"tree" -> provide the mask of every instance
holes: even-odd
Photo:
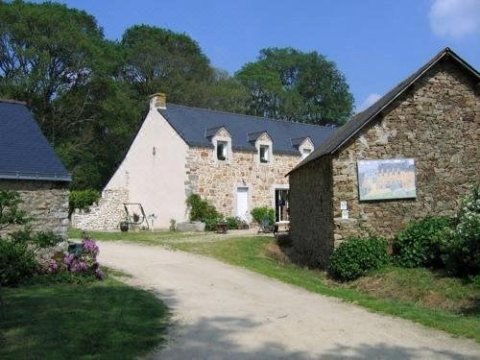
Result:
[[[248,106],[249,94],[248,89],[236,79],[232,77],[225,71],[218,69],[214,69],[214,78],[212,82],[205,87],[205,92],[207,96],[205,98],[202,106],[212,109],[240,113],[247,113],[248,109],[247,104]]]
[[[123,62],[119,45],[104,39],[103,34],[94,17],[84,12],[54,3],[33,4],[15,1],[8,3],[0,2],[0,96],[26,101],[35,114],[43,131],[73,175],[72,189],[101,188],[125,153],[141,119],[145,99],[138,96],[120,77]]]
[[[342,124],[351,116],[353,107],[353,98],[350,92],[344,76],[337,68],[335,64],[316,52],[304,53],[291,48],[269,48],[261,50],[257,61],[244,65],[234,76],[249,90],[250,98],[248,109],[250,114],[315,124]]]
[[[198,44],[187,35],[156,27],[144,25],[135,25],[125,31],[121,42],[121,46],[124,53],[125,61],[123,74],[126,80],[134,84],[139,94],[145,98],[150,95],[157,92],[163,92],[167,93],[169,101],[187,105],[201,105],[205,96],[204,91],[205,85],[212,81],[213,71],[209,64],[209,60],[202,52]]]
[[[64,94],[89,83],[96,74],[104,55],[109,49],[95,18],[82,11],[70,9],[63,5],[52,3],[33,4],[20,1],[0,2],[0,95],[26,101],[36,114],[43,131],[52,142],[75,124],[73,119],[64,117],[56,111],[55,104]],[[77,117],[77,121],[84,122],[81,112]],[[106,60],[102,65],[107,66]]]

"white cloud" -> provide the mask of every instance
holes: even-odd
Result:
[[[438,36],[444,36],[459,37],[480,32],[480,0],[434,0],[429,13],[430,26],[434,34]]]
[[[363,102],[358,109],[358,112],[360,112],[364,110],[375,103],[378,100],[383,96],[381,95],[376,93],[372,93],[367,96],[367,97]]]

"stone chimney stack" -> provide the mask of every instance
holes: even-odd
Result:
[[[151,107],[155,107],[157,109],[166,109],[166,94],[164,93],[156,93],[150,96],[150,103]]]

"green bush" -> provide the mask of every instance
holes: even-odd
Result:
[[[214,206],[210,204],[207,200],[203,199],[197,194],[191,194],[187,199],[186,203],[189,208],[190,212],[190,221],[200,221],[205,222],[206,226],[205,229],[209,231],[216,229],[216,224],[220,221],[222,217],[220,213],[218,212]]]
[[[0,286],[15,286],[34,275],[38,267],[33,251],[29,250],[26,243],[13,242],[0,238]]]
[[[19,205],[23,203],[22,199],[19,192],[15,191],[6,190],[0,189],[0,229],[4,229],[11,225],[19,225],[26,224],[29,220],[29,219],[24,211],[19,209]]]
[[[480,186],[476,186],[470,195],[466,196],[461,202],[458,217],[458,221],[454,231],[451,231],[449,236],[444,243],[444,253],[443,258],[447,268],[451,272],[457,275],[464,276],[471,276],[480,275]]]
[[[86,210],[94,203],[98,201],[101,195],[97,190],[91,189],[84,190],[74,190],[70,191],[69,198],[69,215],[71,215],[74,211],[76,209]]]
[[[395,236],[393,244],[393,251],[395,260],[400,266],[409,268],[420,267],[443,267],[442,254],[442,243],[444,240],[446,232],[451,226],[451,220],[446,217],[427,217],[423,219],[409,223],[406,228]]]
[[[31,227],[26,226],[23,230],[21,230],[7,234],[9,238],[12,242],[24,244],[28,243],[35,246],[41,248],[45,248],[52,247],[65,240],[60,236],[55,234],[51,231],[42,231],[35,233],[32,232]]]
[[[32,231],[31,226],[25,226],[25,228],[24,229],[9,233],[8,236],[9,237],[11,241],[18,243],[25,243],[23,244],[30,242],[32,239]]]
[[[328,270],[330,275],[334,278],[341,281],[350,281],[359,278],[369,271],[381,268],[385,266],[389,263],[388,248],[388,242],[383,238],[375,237],[369,238],[350,238],[343,242],[336,248],[331,257]]]
[[[231,230],[238,229],[242,226],[242,220],[238,217],[227,217],[226,216],[225,221],[227,224],[227,228]]]
[[[32,237],[32,243],[37,246],[41,248],[45,248],[52,247],[65,240],[60,236],[55,234],[51,231],[46,231],[48,232],[41,232],[35,233]]]
[[[275,210],[272,208],[266,206],[264,207],[257,207],[255,208],[250,212],[253,218],[256,223],[261,224],[263,220],[264,221],[268,221],[270,225],[274,223],[275,221]]]

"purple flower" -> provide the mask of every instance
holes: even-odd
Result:
[[[96,256],[98,254],[99,250],[98,246],[96,245],[95,241],[88,238],[82,240],[82,245],[84,250],[89,253],[93,254],[93,256]]]
[[[75,258],[75,255],[73,254],[69,254],[64,257],[64,264],[68,267],[66,268],[70,268],[71,265]]]
[[[48,273],[53,273],[57,272],[58,268],[58,264],[57,263],[54,259],[50,259],[48,263],[47,272]]]

